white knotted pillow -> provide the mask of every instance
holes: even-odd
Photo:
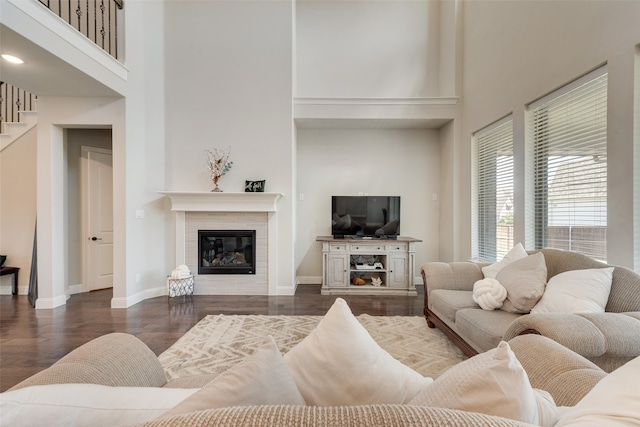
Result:
[[[507,296],[507,291],[504,286],[502,286],[498,280],[491,278],[486,278],[477,281],[474,283],[473,292],[473,300],[485,310],[493,310],[501,308]]]

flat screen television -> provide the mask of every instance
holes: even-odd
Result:
[[[380,238],[395,239],[400,233],[400,196],[332,196],[332,210],[331,214],[332,234],[334,238]]]

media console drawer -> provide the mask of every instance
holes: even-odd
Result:
[[[387,252],[387,244],[365,243],[352,244],[350,246],[350,251],[353,253],[383,253]]]
[[[399,244],[395,244],[389,245],[389,250],[393,252],[406,252],[407,250],[407,243],[397,243]]]

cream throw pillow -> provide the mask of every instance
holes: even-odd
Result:
[[[483,310],[491,311],[502,307],[507,296],[507,291],[505,287],[501,285],[497,279],[486,278],[474,282],[472,298]]]
[[[507,291],[507,295],[506,299],[503,303],[501,309],[508,312],[517,313],[528,313],[535,306],[542,296],[545,290],[547,275],[547,269],[544,256],[542,252],[538,252],[515,261],[507,265],[497,274],[496,278]]]
[[[377,344],[367,331],[353,315],[345,300],[338,297],[333,305],[311,333],[284,355],[284,359],[291,371],[299,390],[308,405],[325,406],[341,406],[388,403],[407,403],[434,380],[423,376],[394,358]]]
[[[545,391],[533,389],[526,373],[507,343],[503,340],[496,348],[475,356],[454,366],[443,373],[414,399],[409,404],[413,405],[437,407],[475,412],[498,416],[541,426],[553,426],[557,418],[557,409],[552,397]]]
[[[53,384],[32,386],[6,392],[0,394],[0,425],[16,427],[41,427],[66,426],[107,427],[129,425],[146,422],[154,419],[195,393],[198,389],[173,389],[154,387],[115,387],[93,384]]]
[[[572,270],[557,274],[550,279],[543,295],[539,302],[531,310],[531,314],[550,313],[604,313],[610,292],[614,267],[606,267],[608,268],[594,269]]]
[[[223,373],[194,394],[163,415],[163,418],[185,413],[207,409],[235,406],[264,405],[275,404],[298,405],[304,405],[304,401],[296,386],[293,378],[272,336],[267,336],[264,342],[252,355]]]
[[[575,406],[564,410],[556,427],[640,427],[640,387],[638,383],[640,376],[640,356],[615,370],[597,383]]]
[[[518,243],[506,254],[502,260],[496,263],[492,264],[488,266],[482,267],[482,271],[485,278],[490,278],[495,279],[500,270],[509,264],[519,259],[527,257],[528,255],[521,243]]]

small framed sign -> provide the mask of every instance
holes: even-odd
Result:
[[[246,180],[245,183],[245,192],[264,192],[265,188],[265,180],[261,180],[255,181]]]

